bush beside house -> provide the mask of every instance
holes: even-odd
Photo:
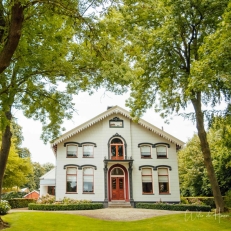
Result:
[[[206,205],[202,205],[184,204],[177,204],[159,203],[137,203],[136,206],[136,208],[149,209],[167,210],[180,211],[211,211],[211,207]]]

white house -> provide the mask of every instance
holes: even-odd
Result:
[[[129,112],[118,106],[114,106],[99,115],[79,126],[64,134],[54,141],[51,145],[56,157],[56,162],[55,181],[49,178],[49,173],[41,178],[40,192],[41,196],[47,193],[48,186],[55,186],[55,194],[57,200],[67,197],[75,199],[87,199],[96,202],[103,202],[106,208],[110,202],[117,201],[134,204],[138,202],[158,202],[158,201],[178,203],[180,198],[177,156],[177,150],[183,146],[183,142],[151,124],[141,119],[137,123],[133,122]]]

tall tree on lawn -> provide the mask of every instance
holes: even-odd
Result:
[[[211,35],[217,32],[222,24],[223,16],[230,1],[226,0],[217,0],[213,1],[205,0],[198,1],[194,0],[146,0],[138,1],[124,0],[120,6],[112,7],[102,22],[106,28],[104,33],[111,36],[111,40],[123,40],[124,44],[120,48],[124,54],[124,59],[129,60],[134,73],[130,79],[131,97],[126,103],[132,110],[132,116],[137,119],[144,113],[146,109],[154,106],[156,111],[164,117],[180,112],[190,104],[192,104],[194,111],[190,115],[195,119],[204,162],[215,200],[217,210],[224,211],[224,205],[212,162],[210,149],[205,128],[205,116],[211,116],[208,111],[203,110],[203,106],[214,106],[218,104],[223,100],[229,102],[231,91],[230,71],[222,75],[222,67],[217,72],[215,64],[210,72],[205,72],[204,65],[208,60],[206,56],[209,53],[209,48],[215,49],[206,40]],[[227,55],[222,48],[222,40],[217,41],[222,52]],[[224,62],[230,66],[230,58]],[[121,78],[118,78],[116,82],[121,85]],[[230,27],[230,21],[225,25]],[[221,64],[223,59],[218,58]],[[205,55],[204,50],[208,51]]]

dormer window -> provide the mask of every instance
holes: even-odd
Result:
[[[160,146],[156,146],[157,159],[158,158],[167,158],[167,146],[163,145],[158,145]]]
[[[72,144],[68,144],[67,146],[66,144],[66,149],[67,157],[70,158],[76,158],[77,157],[78,149],[78,145]]]
[[[83,157],[88,158],[89,158],[93,157],[94,153],[94,146],[90,144],[87,144],[82,146],[83,148]]]
[[[141,158],[151,158],[151,146],[149,145],[142,145],[144,146],[140,146],[141,156]]]

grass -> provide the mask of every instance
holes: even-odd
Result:
[[[39,231],[43,230],[56,231],[87,231],[91,230],[96,231],[103,230],[112,231],[116,230],[120,231],[126,230],[139,231],[143,230],[148,231],[170,231],[220,231],[231,230],[231,213],[224,215],[214,217],[212,214],[204,213],[192,213],[162,216],[143,220],[126,222],[118,221],[107,221],[76,215],[52,213],[35,212],[23,213],[17,212],[19,213],[14,213],[3,216],[2,219],[10,224],[10,228],[6,229],[6,231]]]

